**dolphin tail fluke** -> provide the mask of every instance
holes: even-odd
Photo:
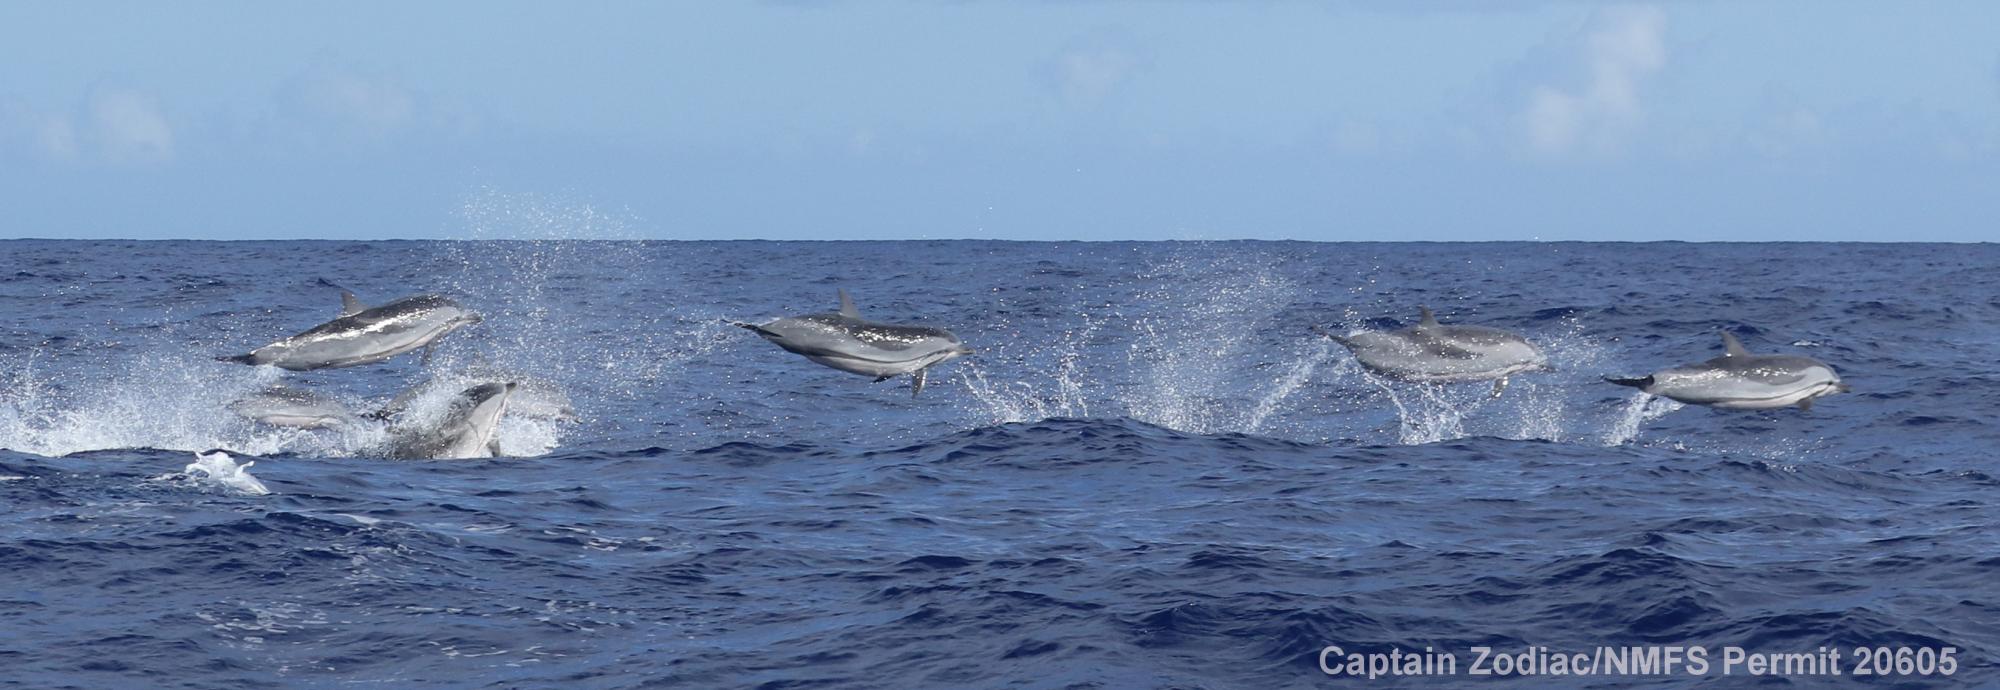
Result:
[[[215,357],[216,361],[242,364],[249,365],[258,365],[255,354],[244,354],[242,355]]]
[[[1607,376],[1602,378],[1607,382],[1619,385],[1643,389],[1650,387],[1655,382],[1655,378],[1651,375],[1640,378],[1618,378]]]
[[[927,368],[919,369],[913,373],[912,398],[917,397],[923,390],[927,381]]]

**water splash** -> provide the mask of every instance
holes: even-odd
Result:
[[[658,395],[658,385],[676,380],[685,367],[727,342],[722,316],[676,298],[691,291],[680,271],[662,271],[657,246],[631,240],[639,236],[630,217],[583,201],[536,194],[507,193],[487,188],[470,195],[460,209],[467,237],[474,239],[510,238],[499,242],[449,242],[443,264],[454,269],[448,280],[455,290],[472,296],[487,317],[473,352],[457,351],[428,368],[432,378],[450,380],[468,369],[498,369],[548,383],[575,398],[575,412],[587,425],[606,421],[596,412],[615,400],[634,400]],[[511,413],[501,432],[505,449],[517,442],[530,451],[555,441],[555,429],[520,430],[524,422]],[[600,284],[602,275],[647,276],[638,284]],[[633,311],[613,306],[632,303],[672,305],[671,309]]]
[[[443,371],[399,394],[391,404],[396,414],[393,428],[431,429],[441,425],[465,391],[485,383],[512,382],[518,384],[494,430],[493,439],[498,443],[502,457],[528,457],[546,454],[558,448],[569,428],[577,419],[565,389],[553,382],[489,368],[476,367]],[[391,432],[384,432],[375,443],[357,447],[365,454],[381,454],[388,448]]]
[[[1468,394],[1463,387],[1432,383],[1400,384],[1372,374],[1363,375],[1388,398],[1397,413],[1398,444],[1417,445],[1458,439],[1468,436],[1466,421],[1468,417],[1491,401],[1490,388],[1479,387],[1481,392]]]
[[[258,427],[226,409],[229,403],[278,380],[277,369],[226,366],[183,352],[152,351],[106,362],[94,359],[88,361],[105,367],[74,371],[40,368],[34,355],[8,369],[6,394],[0,395],[0,448],[54,457],[104,449],[153,448],[191,452],[221,447],[261,455],[290,452],[337,454],[338,450],[317,442],[325,436],[301,430]]]
[[[1683,408],[1684,404],[1636,390],[1628,398],[1618,418],[1601,439],[1604,446],[1620,446],[1636,440],[1644,424]]]
[[[1089,417],[1090,403],[1085,387],[1088,376],[1082,367],[1083,353],[1097,333],[1100,320],[1079,309],[1083,320],[1080,326],[1063,330],[1061,338],[1049,346],[1039,347],[1031,343],[999,341],[989,345],[983,342],[976,357],[960,360],[958,378],[979,405],[983,425],[1039,421],[1059,417]]]
[[[1126,353],[1129,367],[1142,378],[1119,397],[1129,417],[1146,422],[1193,433],[1249,432],[1260,405],[1251,401],[1270,398],[1272,407],[1285,396],[1270,397],[1269,390],[1243,390],[1242,384],[1268,383],[1242,373],[1257,365],[1258,335],[1272,331],[1278,310],[1290,304],[1297,291],[1294,282],[1274,272],[1270,257],[1235,255],[1230,261],[1213,257],[1195,258],[1182,254],[1153,267],[1139,279],[1164,285],[1138,293],[1136,302],[1150,309],[1130,321],[1133,330]],[[1272,410],[1264,410],[1260,416],[1268,419]],[[1282,387],[1288,377],[1281,376],[1278,384]],[[1303,385],[1303,379],[1284,393]]]
[[[225,452],[215,451],[208,453],[197,453],[194,463],[188,464],[180,473],[172,473],[154,478],[155,481],[185,481],[200,485],[217,487],[243,495],[262,496],[272,492],[248,471],[255,461],[238,463]]]
[[[1284,372],[1252,409],[1245,424],[1247,433],[1259,433],[1265,430],[1266,423],[1289,397],[1308,383],[1320,365],[1331,356],[1331,342],[1323,338],[1312,338],[1304,348],[1305,352],[1295,357],[1289,366],[1284,368]]]

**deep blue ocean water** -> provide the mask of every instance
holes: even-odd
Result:
[[[777,242],[552,242],[0,242],[0,676],[6,687],[802,687],[1243,687],[1496,685],[1492,678],[1333,680],[1318,670],[1320,649],[1469,648],[1584,650],[1601,645],[1737,645],[1775,653],[1861,645],[1959,648],[1955,676],[1874,685],[2000,685],[2000,426],[2000,247],[1990,245]],[[581,423],[509,416],[499,435],[505,459],[417,461],[363,457],[368,434],[260,429],[225,409],[239,395],[280,380],[372,405],[427,377],[450,381],[474,368],[507,370],[568,398]],[[1387,328],[1412,322],[1421,303],[1451,321],[1518,329],[1546,347],[1559,372],[1521,377],[1497,400],[1485,385],[1415,386],[1375,380],[1308,327]],[[372,367],[293,374],[212,361],[331,319],[340,304],[335,283],[373,302],[440,291],[487,315],[484,324],[449,336],[428,364],[413,355]],[[810,364],[728,323],[833,309],[844,286],[870,318],[949,326],[980,353],[939,366],[925,394]],[[1757,352],[1805,354],[1831,363],[1854,388],[1807,411],[1721,412],[1658,401],[1599,380],[1713,357],[1726,327]],[[207,449],[226,449],[272,492],[262,496],[182,472]],[[1536,678],[1529,687],[1736,686],[1746,679],[1682,676]]]

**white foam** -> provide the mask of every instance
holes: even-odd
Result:
[[[225,452],[216,451],[208,454],[197,454],[195,462],[186,466],[181,473],[165,475],[155,479],[166,480],[184,479],[204,484],[219,486],[243,495],[267,495],[272,492],[260,481],[248,472],[254,461],[238,463]]]

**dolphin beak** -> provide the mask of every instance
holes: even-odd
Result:
[[[963,345],[959,345],[956,350],[957,353],[961,355],[970,355],[975,354],[976,350],[968,346]]]
[[[483,317],[481,314],[474,312],[468,312],[464,319],[469,324],[479,324],[483,322]]]

